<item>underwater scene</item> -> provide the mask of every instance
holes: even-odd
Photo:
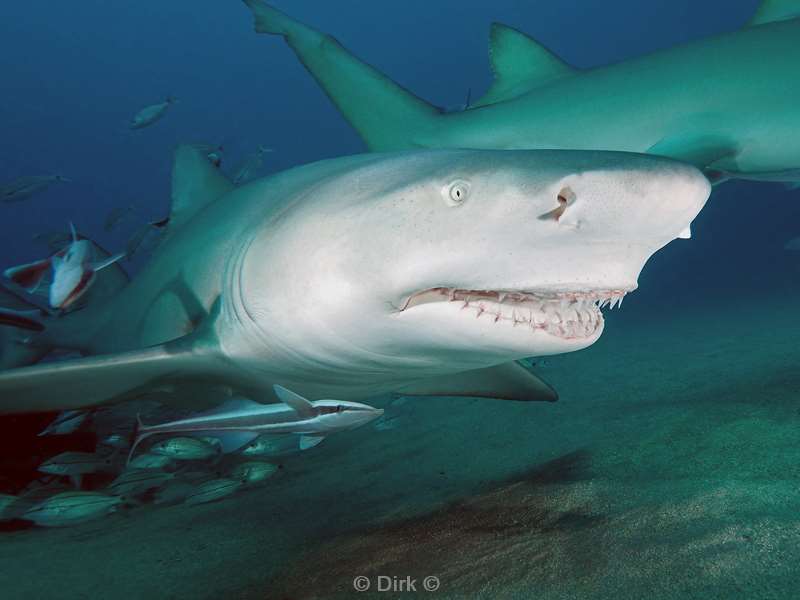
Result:
[[[800,0],[435,1],[189,0],[122,2],[87,0],[74,3],[5,3],[0,21],[4,83],[0,104],[5,150],[0,168],[0,588],[3,599],[292,599],[433,597],[451,599],[794,599],[800,593]]]

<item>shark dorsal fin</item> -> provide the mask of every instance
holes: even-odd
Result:
[[[519,96],[550,81],[574,73],[573,69],[540,43],[516,29],[499,23],[493,23],[491,27],[489,47],[490,60],[494,74],[494,82],[483,98],[473,106],[487,105]]]
[[[753,26],[796,18],[800,17],[800,0],[763,0],[755,14],[748,23],[749,26]]]
[[[171,211],[168,224],[169,232],[173,232],[187,222],[205,207],[233,189],[233,184],[208,160],[208,150],[211,146],[185,144],[179,146],[175,153],[172,175],[172,194]]]
[[[314,407],[310,401],[295,393],[277,384],[272,387],[280,401],[285,403],[298,413],[301,417],[310,418],[315,416]]]

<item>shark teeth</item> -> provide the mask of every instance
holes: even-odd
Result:
[[[488,318],[492,322],[509,321],[513,326],[526,325],[534,330],[542,330],[552,335],[566,339],[577,339],[589,337],[599,329],[603,321],[601,309],[608,306],[610,310],[620,306],[623,298],[629,290],[618,289],[604,290],[536,292],[509,290],[489,291],[439,287],[418,292],[408,298],[402,308],[401,312],[420,305],[437,302],[458,302],[462,311],[474,312],[476,319]]]

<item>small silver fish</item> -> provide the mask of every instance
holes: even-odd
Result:
[[[242,482],[238,480],[225,478],[220,478],[204,482],[196,487],[197,488],[187,496],[185,503],[190,505],[210,502],[218,500],[231,495],[237,491],[242,486]]]
[[[244,162],[235,170],[232,182],[237,186],[247,182],[255,176],[263,164],[263,155],[269,152],[273,152],[273,150],[260,145],[258,150],[253,154],[246,158]]]
[[[121,207],[117,207],[110,210],[105,219],[103,227],[106,232],[112,232],[127,216],[127,215],[133,211],[133,206],[131,205]]]
[[[103,439],[100,443],[103,445],[108,446],[119,449],[125,448],[129,446],[129,441],[128,437],[118,433],[114,433],[109,435]]]
[[[271,463],[262,461],[248,461],[237,465],[230,471],[230,477],[240,481],[246,485],[252,485],[263,481],[269,478],[278,470],[277,466]]]
[[[150,453],[164,455],[177,460],[203,460],[217,455],[218,451],[214,446],[200,439],[188,437],[175,437],[154,444],[150,449]]]
[[[152,489],[158,488],[162,486],[167,482],[175,478],[175,474],[151,469],[132,469],[124,472],[109,484],[108,489],[112,494],[122,496],[135,496],[143,494]]]
[[[20,202],[46,189],[56,182],[69,182],[70,180],[59,175],[43,175],[37,176],[20,177],[4,185],[0,186],[0,201],[5,203]]]
[[[299,452],[299,446],[297,437],[292,435],[261,435],[242,449],[241,454],[248,457],[261,456],[278,456],[288,454],[294,452]]]
[[[154,503],[161,505],[172,505],[184,502],[189,495],[195,491],[197,486],[187,481],[177,479],[167,483],[163,488],[157,490],[154,497]]]
[[[177,99],[168,96],[167,99],[163,102],[147,106],[138,111],[130,121],[129,126],[132,130],[144,128],[153,124],[162,118],[171,105],[177,102]]]
[[[148,453],[144,453],[132,459],[129,464],[129,467],[133,469],[161,469],[171,464],[172,460],[169,456]]]
[[[56,435],[66,435],[77,431],[84,422],[90,413],[85,410],[68,410],[62,412],[42,431],[37,436]]]
[[[40,526],[53,527],[74,525],[105,516],[123,502],[121,498],[97,492],[70,491],[55,495],[27,511],[23,518],[30,520]]]
[[[113,465],[112,458],[107,455],[100,455],[91,453],[67,451],[45,461],[38,468],[39,472],[55,475],[64,476],[78,475],[92,473],[107,471],[113,471]]]
[[[30,508],[30,504],[23,498],[7,494],[0,494],[0,521],[12,520],[20,517]]]

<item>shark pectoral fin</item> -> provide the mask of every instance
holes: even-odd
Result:
[[[243,0],[253,14],[256,32],[282,35],[304,65],[347,120],[357,131],[372,151],[406,149],[418,147],[414,136],[430,131],[441,111],[408,91],[374,68],[354,56],[333,38],[295,20],[260,0]]]
[[[137,391],[143,393],[166,382],[178,382],[181,378],[202,377],[204,368],[210,367],[207,361],[195,356],[190,352],[175,353],[166,346],[157,346],[145,350],[60,361],[8,370],[0,373],[0,414],[24,413],[81,408],[98,405],[116,399],[136,395]]]
[[[421,380],[397,390],[400,394],[414,396],[444,396],[489,398],[520,401],[538,401],[555,402],[558,398],[556,391],[519,361],[515,361],[496,366]]]
[[[306,450],[314,447],[321,443],[325,439],[325,435],[317,435],[305,434],[300,437],[299,444],[299,450]]]
[[[82,408],[131,397],[177,385],[184,381],[193,383],[204,382],[209,386],[235,380],[236,375],[229,372],[231,368],[217,354],[213,327],[220,310],[221,303],[218,298],[204,322],[191,334],[168,343],[134,351],[59,361],[7,370],[0,372],[0,414],[23,413]]]
[[[727,138],[716,136],[708,136],[690,135],[684,136],[667,137],[651,147],[647,150],[648,154],[663,156],[689,163],[701,169],[713,169],[712,165],[718,161],[736,155],[738,151],[736,144]]]
[[[172,196],[171,211],[166,225],[168,233],[173,232],[187,222],[205,207],[217,199],[231,191],[234,186],[208,159],[206,150],[207,146],[202,145],[183,144],[176,149],[173,165],[172,176]]]
[[[51,264],[51,258],[38,261],[6,269],[4,272],[5,277],[9,279],[27,291],[32,292],[36,289],[50,268]]]
[[[315,412],[314,407],[311,402],[299,395],[281,386],[276,384],[273,388],[279,400],[291,407],[296,412],[302,417],[307,418],[311,418],[315,416]]]
[[[490,61],[494,75],[494,82],[484,96],[472,106],[477,107],[511,99],[521,95],[548,82],[575,73],[576,69],[568,65],[544,46],[527,35],[514,28],[496,22],[491,25],[489,48]]]
[[[758,9],[747,25],[753,26],[800,17],[800,0],[762,0]]]

